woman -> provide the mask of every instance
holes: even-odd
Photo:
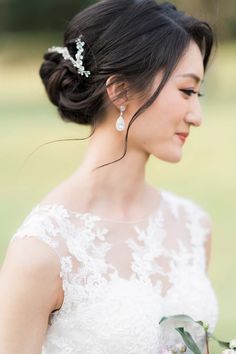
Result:
[[[72,19],[65,33],[63,47],[49,47],[39,71],[49,97],[65,121],[91,125],[92,131],[88,148],[81,165],[75,173],[47,194],[28,216],[10,242],[0,276],[0,352],[6,354],[39,354],[42,348],[44,354],[154,354],[173,349],[179,340],[169,327],[164,331],[159,322],[162,317],[179,313],[185,313],[209,323],[211,331],[215,328],[217,317],[217,302],[207,275],[207,266],[210,249],[210,222],[207,214],[191,201],[154,187],[145,181],[145,167],[150,154],[169,163],[181,161],[183,147],[192,127],[200,127],[202,115],[198,96],[214,42],[212,30],[208,24],[186,15],[168,3],[159,5],[153,0],[105,0],[87,8]],[[192,334],[203,348],[203,338],[196,331]]]

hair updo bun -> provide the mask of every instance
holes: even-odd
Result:
[[[153,95],[132,117],[127,130],[127,137],[130,126],[137,117],[154,102],[175,68],[191,41],[195,41],[203,54],[204,69],[206,69],[214,42],[213,32],[210,26],[206,23],[177,10],[175,6],[169,3],[157,4],[156,0],[103,0],[87,8],[76,15],[69,24],[64,36],[64,46],[67,47],[72,57],[76,54],[71,43],[82,35],[85,43],[84,50],[84,67],[92,73],[89,77],[81,76],[71,62],[58,53],[46,53],[40,69],[40,74],[50,100],[57,107],[62,118],[67,121],[71,121],[82,124],[96,124],[102,116],[106,107],[106,80],[113,74],[118,79],[125,79],[131,89],[138,93],[144,93],[151,86],[156,75],[159,71],[163,69],[164,75],[161,83]]]
[[[86,90],[86,78],[78,74],[76,69],[68,60],[64,60],[61,54],[57,53],[51,53],[47,52],[44,56],[44,61],[40,68],[40,76],[45,86],[49,98],[52,103],[58,107],[58,110],[62,118],[66,121],[73,121],[82,124],[90,124],[89,115],[85,114],[85,110],[81,110],[79,104],[82,99],[84,99]]]

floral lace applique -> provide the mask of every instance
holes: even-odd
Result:
[[[28,237],[34,237],[46,243],[60,259],[61,268],[60,275],[63,282],[64,300],[61,308],[50,315],[50,320],[43,347],[43,354],[160,354],[163,347],[163,335],[158,324],[162,316],[178,313],[186,313],[194,318],[209,322],[212,329],[216,324],[218,309],[215,295],[205,270],[206,259],[204,246],[210,231],[205,213],[189,201],[172,195],[167,192],[162,192],[163,201],[156,213],[140,224],[114,224],[89,213],[82,214],[70,211],[61,205],[53,204],[36,206],[25,220],[12,239]]]

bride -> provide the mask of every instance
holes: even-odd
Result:
[[[91,126],[91,134],[87,150],[80,166],[74,173],[48,193],[30,212],[10,241],[0,274],[0,354],[87,354],[156,354],[171,350],[181,340],[170,328],[164,329],[159,324],[161,317],[182,313],[208,322],[211,330],[216,326],[218,306],[215,294],[207,274],[211,239],[211,224],[209,216],[192,201],[152,186],[145,180],[145,169],[150,155],[167,162],[176,163],[181,160],[184,146],[191,137],[191,129],[201,126],[202,114],[199,100],[201,83],[204,77],[214,43],[213,31],[208,24],[177,10],[171,3],[158,4],[153,0],[105,0],[88,7],[73,18],[66,29],[62,46],[52,45],[45,54],[40,70],[40,75],[50,100],[56,106],[63,120]],[[193,335],[204,351],[204,337],[193,328]]]

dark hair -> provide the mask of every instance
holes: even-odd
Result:
[[[129,89],[141,94],[147,93],[153,82],[154,77],[162,69],[164,73],[162,81],[156,91],[132,117],[127,129],[124,152],[121,158],[112,162],[118,161],[124,157],[127,151],[128,132],[133,121],[153,103],[161,91],[192,40],[197,44],[203,55],[204,71],[206,69],[215,39],[212,29],[208,23],[187,15],[168,2],[159,4],[153,0],[104,0],[86,8],[72,19],[67,28],[64,35],[64,43],[73,57],[75,53],[75,39],[81,36],[85,43],[84,60],[85,69],[91,71],[91,75],[87,77],[79,75],[76,69],[69,60],[64,60],[61,54],[47,52],[44,56],[44,61],[40,69],[40,75],[52,104],[57,105],[60,116],[66,121],[95,126],[100,121],[108,103],[105,99],[106,87],[106,81],[110,75],[114,75],[114,81],[119,82],[125,80],[129,85]]]

